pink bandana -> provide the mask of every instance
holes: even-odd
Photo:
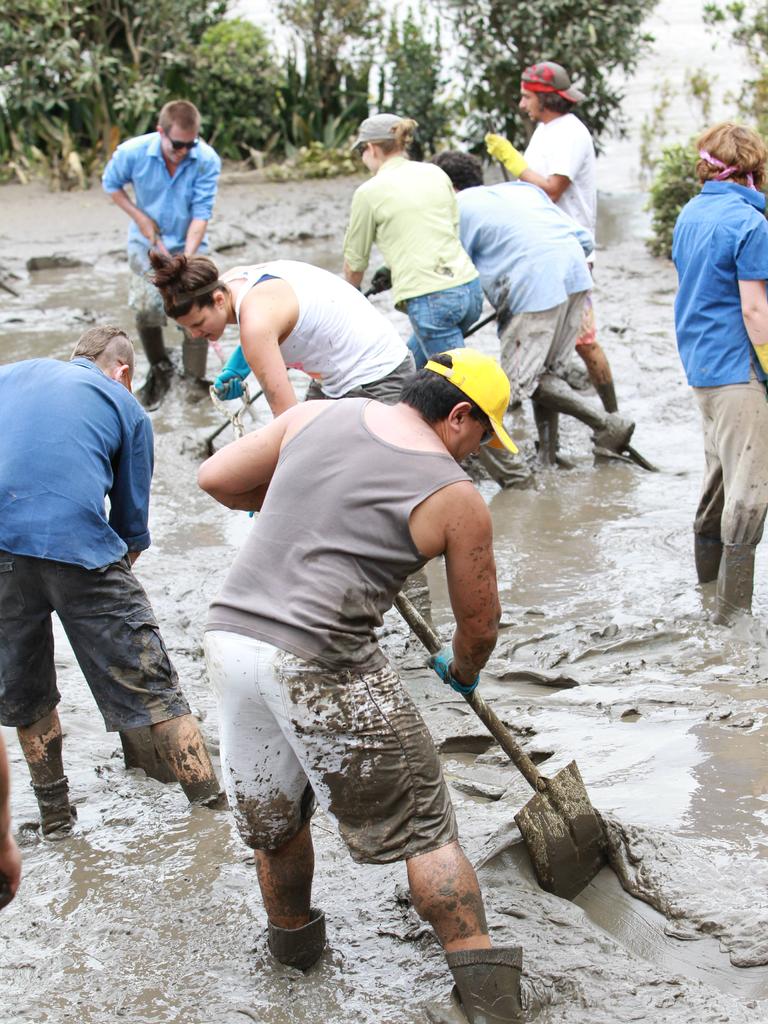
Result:
[[[741,169],[736,165],[729,166],[720,160],[714,157],[705,150],[702,149],[698,151],[700,157],[714,167],[721,168],[720,172],[715,176],[714,180],[720,181],[728,179],[736,172],[741,172]],[[748,186],[755,191],[755,187],[752,173],[747,173],[746,178]]]

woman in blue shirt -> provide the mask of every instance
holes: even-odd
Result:
[[[749,128],[725,122],[708,129],[699,139],[697,172],[703,190],[683,208],[675,227],[672,254],[680,280],[675,305],[675,326],[680,357],[702,413],[706,467],[702,491],[694,523],[694,549],[699,583],[717,582],[716,622],[727,625],[736,611],[751,611],[755,549],[761,538],[768,505],[768,405],[765,382],[768,365],[768,301],[765,284],[768,277],[768,223],[765,217],[766,196],[762,193],[768,150],[759,135]]]

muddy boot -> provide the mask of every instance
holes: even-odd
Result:
[[[614,413],[618,411],[618,405],[615,392],[614,384],[611,380],[607,382],[596,386],[596,390],[599,397],[606,412],[610,413]]]
[[[62,838],[72,833],[73,824],[77,817],[76,810],[69,802],[68,781],[66,775],[52,782],[36,784],[32,782],[31,784],[37,800],[40,814],[41,830],[42,835],[52,838]]]
[[[723,549],[723,545],[719,539],[708,537],[698,533],[694,533],[694,553],[697,576],[699,584],[710,583],[718,578]]]
[[[205,381],[208,355],[208,341],[204,338],[194,338],[182,329],[183,336],[182,349],[182,365],[184,375],[196,380]]]
[[[596,409],[593,405],[578,394],[563,380],[548,372],[541,377],[537,388],[532,397],[534,402],[574,417],[587,424],[594,431],[594,442],[596,446],[615,452],[620,452],[625,449],[634,431],[634,422],[615,413],[609,413]]]
[[[326,945],[325,914],[317,908],[310,908],[310,923],[295,929],[285,929],[268,922],[268,944],[271,954],[281,963],[306,972],[320,957]]]
[[[144,326],[137,324],[138,333],[145,353],[150,365],[145,382],[135,393],[137,398],[145,408],[151,410],[157,408],[170,387],[173,371],[173,366],[166,351],[163,338],[163,329],[158,326]]]
[[[558,425],[559,415],[556,410],[533,402],[533,414],[538,436],[537,450],[539,459],[544,466],[555,466],[557,462],[558,438]]]
[[[753,589],[755,545],[724,545],[717,583],[716,606],[712,621],[718,624],[729,625],[737,613],[751,611]]]
[[[452,995],[455,1016],[442,1019],[453,1020],[465,1020],[472,1024],[522,1024],[523,1019],[520,979],[522,960],[521,947],[498,947],[489,949],[471,949],[446,954],[447,963],[454,977],[455,985]],[[441,1017],[430,1012],[431,1020],[438,1021]],[[459,1007],[464,1017],[458,1016]]]

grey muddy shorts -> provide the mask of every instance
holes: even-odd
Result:
[[[56,680],[51,614],[56,611],[109,731],[127,730],[154,724],[189,713],[189,706],[181,691],[146,593],[132,572],[127,557],[101,569],[91,570],[72,564],[11,554],[0,550],[0,723],[6,726],[30,726],[52,711],[61,699]]]

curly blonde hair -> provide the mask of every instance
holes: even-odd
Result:
[[[700,154],[705,152],[726,166],[736,168],[727,179],[740,184],[748,184],[748,175],[751,175],[756,188],[760,189],[765,181],[765,166],[768,159],[768,148],[758,133],[751,128],[725,121],[706,129],[696,142],[696,147]],[[696,173],[701,182],[717,179],[723,169],[700,156],[696,166]]]

